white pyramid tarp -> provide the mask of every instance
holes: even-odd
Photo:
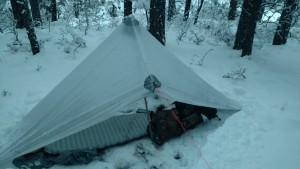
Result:
[[[10,161],[14,158],[45,146],[56,141],[100,123],[114,116],[119,116],[121,109],[132,103],[143,99],[143,98],[153,94],[153,92],[144,88],[145,79],[151,74],[155,76],[161,84],[158,92],[170,101],[178,101],[191,104],[222,109],[236,110],[240,109],[239,105],[229,99],[209,85],[156,40],[145,28],[136,23],[132,25],[123,23],[77,67],[50,92],[19,124],[17,128],[11,135],[10,142],[0,148],[0,163]]]

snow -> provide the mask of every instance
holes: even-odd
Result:
[[[169,141],[160,147],[154,146],[148,138],[142,139],[106,150],[103,161],[95,161],[85,166],[84,169],[115,169],[128,168],[132,169],[153,168],[166,169],[170,168],[203,169],[209,168],[214,169],[279,169],[285,168],[292,169],[298,169],[300,164],[300,119],[299,108],[300,92],[299,88],[300,80],[300,56],[299,41],[289,40],[287,44],[282,46],[274,46],[266,44],[260,49],[254,48],[252,56],[240,58],[241,52],[233,50],[224,44],[214,44],[208,43],[209,36],[199,45],[186,41],[177,42],[175,33],[170,30],[167,34],[167,48],[210,84],[227,96],[237,101],[242,105],[243,109],[236,113],[223,111],[219,112],[222,121],[215,120],[207,121],[188,132],[190,136],[184,135]],[[23,50],[16,52],[9,51],[6,44],[12,41],[13,34],[0,34],[0,117],[0,146],[7,142],[6,136],[17,123],[52,89],[69,73],[100,43],[114,30],[110,28],[99,31],[89,30],[88,35],[84,36],[82,32],[76,32],[86,40],[87,48],[80,48],[75,52],[65,53],[63,45],[58,44],[62,37],[62,23],[52,25],[50,34],[48,29],[37,29],[37,38],[45,41],[41,53],[34,56]],[[240,68],[245,68],[245,79],[239,79],[223,78],[223,76]],[[54,166],[50,169],[76,169],[83,168],[83,166]],[[19,37],[23,43],[27,42],[27,36],[25,31],[19,31]],[[200,58],[205,55],[202,66],[197,64]]]
[[[144,9],[144,8],[148,10],[150,7],[150,1],[146,0],[133,0],[134,4],[133,4],[135,8],[140,9]]]

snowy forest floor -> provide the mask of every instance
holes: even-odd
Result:
[[[299,86],[300,82],[300,42],[295,40],[289,40],[287,44],[282,46],[273,46],[267,43],[260,49],[254,46],[253,55],[244,58],[240,57],[241,52],[234,50],[222,43],[214,43],[208,36],[199,46],[187,40],[177,42],[175,33],[168,30],[166,47],[189,67],[210,84],[230,98],[234,99],[242,105],[242,110],[233,114],[226,112],[218,112],[224,120],[220,121],[214,120],[206,122],[189,131],[192,138],[203,154],[202,158],[186,135],[173,139],[159,147],[154,146],[148,138],[141,139],[122,146],[107,149],[101,161],[95,161],[85,166],[55,166],[50,169],[143,169],[184,169],[269,169],[298,169],[300,165],[300,90]],[[54,87],[98,46],[114,29],[108,28],[98,31],[90,30],[87,36],[81,36],[86,42],[87,47],[76,49],[76,45],[72,41],[72,37],[58,21],[51,28],[51,32],[47,29],[37,29],[37,38],[44,42],[40,53],[34,56],[29,51],[25,44],[15,53],[6,46],[11,42],[14,34],[0,34],[0,146],[5,144],[5,139],[10,130],[19,121]],[[19,30],[19,39],[23,42],[27,42],[25,31]],[[144,153],[139,152],[140,147]],[[204,163],[206,159],[209,166]]]

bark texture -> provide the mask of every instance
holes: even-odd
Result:
[[[165,0],[151,0],[150,5],[150,26],[149,31],[158,41],[164,45],[165,45],[165,6]]]
[[[175,0],[169,0],[168,9],[168,18],[167,16],[168,21],[171,21],[175,14],[176,7],[175,2]]]
[[[183,20],[186,21],[188,20],[190,11],[191,4],[191,0],[186,0],[184,13],[184,17]]]
[[[132,1],[130,0],[124,0],[124,17],[128,16],[132,14]]]
[[[285,3],[285,5],[279,20],[279,24],[276,30],[273,40],[273,45],[281,45],[286,44],[292,21],[293,17],[293,13],[295,12],[297,5],[296,0],[286,0]]]
[[[231,0],[230,2],[230,6],[228,16],[228,20],[235,20],[236,16],[237,7],[238,1],[236,0]]]

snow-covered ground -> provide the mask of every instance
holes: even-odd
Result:
[[[209,38],[198,46],[188,40],[177,43],[174,33],[169,31],[167,35],[167,47],[180,59],[209,83],[227,96],[237,101],[242,105],[243,109],[237,113],[225,112],[218,112],[223,121],[214,120],[206,122],[189,131],[191,137],[185,135],[171,140],[160,147],[154,146],[149,139],[141,139],[122,146],[107,149],[102,161],[96,161],[84,166],[54,166],[50,169],[144,169],[182,169],[274,169],[299,169],[300,163],[300,86],[300,56],[300,42],[292,40],[283,46],[274,46],[266,44],[262,49],[254,48],[253,55],[249,57],[240,58],[241,51],[232,50],[232,48],[220,43],[216,44],[209,42]],[[75,52],[65,53],[64,45],[58,42],[62,42],[62,27],[58,24],[51,26],[51,34],[48,29],[37,30],[39,39],[45,41],[41,53],[32,57],[30,52],[23,51],[13,52],[5,46],[11,41],[12,34],[0,34],[0,126],[0,146],[6,143],[5,137],[10,131],[44,96],[82,61],[98,45],[114,30],[110,28],[99,31],[90,30],[87,36],[82,36],[86,41],[87,48],[79,48]],[[245,80],[235,75],[231,78],[226,78],[222,76],[231,75],[244,69]],[[27,41],[25,32],[19,31],[19,37],[23,42]]]

